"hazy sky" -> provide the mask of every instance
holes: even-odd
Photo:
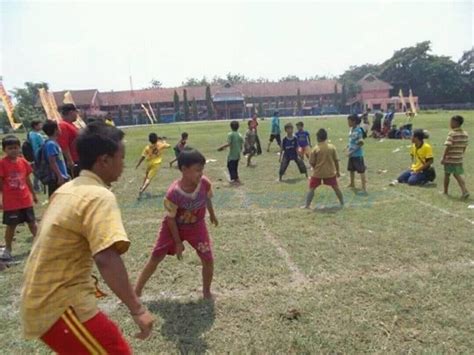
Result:
[[[90,1],[35,2],[0,0],[1,46],[0,71],[7,89],[20,86],[26,81],[47,81],[53,90],[97,88],[101,90],[129,90],[129,74],[133,76],[134,89],[146,87],[152,78],[159,79],[166,86],[176,86],[188,77],[224,75],[228,72],[242,73],[251,78],[264,77],[275,80],[289,73],[303,77],[318,75],[338,75],[350,66],[366,63],[379,63],[391,56],[395,50],[426,40],[432,41],[434,53],[451,56],[456,60],[473,45],[473,2],[396,1],[258,2],[186,2]]]

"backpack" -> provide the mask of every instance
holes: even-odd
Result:
[[[22,149],[22,153],[25,159],[30,163],[35,161],[35,157],[32,145],[30,139],[30,133],[28,133],[26,139],[23,143],[21,149]]]
[[[363,139],[366,139],[367,137],[367,133],[365,129],[361,127],[358,128],[361,130]]]
[[[54,178],[51,170],[49,164],[48,160],[45,155],[45,146],[47,142],[41,146],[41,147],[38,152],[38,154],[37,158],[35,162],[35,174],[40,181],[44,184],[46,185],[54,180]]]

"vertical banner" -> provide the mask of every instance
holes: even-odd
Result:
[[[54,116],[56,121],[58,121],[58,122],[62,120],[62,118],[60,114],[57,106],[56,101],[52,92],[47,92],[48,98],[52,112],[52,113]]]
[[[13,104],[4,87],[2,81],[0,81],[0,95],[8,117],[10,123],[13,129],[14,130],[18,129],[21,125],[21,123],[17,123],[15,122],[13,112],[14,112],[14,108]]]
[[[406,109],[406,105],[403,94],[402,89],[400,89],[399,92],[399,96],[402,106],[402,111],[405,111]]]
[[[153,109],[151,105],[150,101],[148,101],[148,105],[149,109],[151,112],[153,118],[156,124],[157,122],[158,124],[158,121],[156,117]]]
[[[416,108],[413,96],[412,90],[410,88],[409,93],[409,100],[411,108],[412,113],[415,115],[417,114]]]
[[[47,117],[48,121],[49,120],[57,121],[57,116],[58,115],[54,114],[54,110],[52,106],[51,105],[51,100],[48,92],[43,88],[39,88],[38,92],[39,94],[40,100]]]
[[[145,112],[150,121],[151,125],[152,124],[154,123],[153,119],[150,114],[147,108],[142,103],[141,106]]]
[[[64,95],[63,102],[63,104],[72,104],[76,106],[71,93],[69,92],[71,91],[67,91]],[[82,118],[78,114],[78,117],[76,121],[74,123],[75,126],[79,128],[85,128],[86,126],[86,124]]]

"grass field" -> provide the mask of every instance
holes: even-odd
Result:
[[[201,150],[207,158],[218,160],[207,164],[205,172],[213,182],[215,193],[214,205],[220,222],[219,227],[210,227],[216,259],[214,289],[217,298],[214,304],[200,301],[200,262],[188,245],[182,262],[172,258],[166,259],[145,289],[143,299],[158,320],[151,340],[143,342],[131,338],[136,328],[125,310],[113,295],[100,302],[102,307],[122,328],[137,354],[165,352],[258,353],[347,353],[472,352],[474,348],[474,209],[468,209],[474,200],[460,201],[460,190],[453,180],[449,197],[441,196],[443,171],[439,163],[452,112],[419,114],[415,119],[415,126],[430,130],[438,176],[437,187],[389,187],[388,183],[409,166],[408,141],[367,139],[365,145],[369,196],[362,196],[347,188],[349,177],[345,174],[340,180],[346,202],[344,210],[331,209],[338,202],[332,191],[325,187],[318,189],[314,202],[317,210],[300,211],[308,184],[294,165],[290,165],[283,183],[277,183],[278,161],[276,146],[255,159],[256,168],[239,167],[243,186],[237,188],[227,185],[226,153],[215,151],[225,141],[229,122],[164,125],[152,128],[131,128],[126,130],[127,166],[121,179],[114,187],[132,245],[124,259],[134,281],[148,257],[163,213],[162,198],[170,182],[179,177],[179,170],[167,168],[173,152],[166,153],[164,166],[150,188],[151,197],[140,201],[135,198],[144,173],[133,168],[150,131],[166,136],[173,145],[184,129],[190,134],[189,144]],[[14,253],[19,264],[0,274],[0,341],[2,353],[48,353],[39,342],[21,340],[18,308],[23,266],[31,246],[26,228],[22,227],[16,238]],[[317,128],[327,128],[332,142],[338,148],[344,173],[347,160],[343,155],[348,129],[345,118],[320,118],[308,117],[303,120],[314,141]],[[465,167],[468,187],[474,192],[474,153],[472,148],[467,151]],[[463,112],[466,130],[474,136],[473,112]],[[268,120],[260,122],[259,135],[265,146],[269,131]]]

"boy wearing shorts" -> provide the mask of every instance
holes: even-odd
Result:
[[[309,183],[309,190],[306,197],[306,201],[303,207],[307,209],[309,208],[314,197],[315,189],[322,184],[329,186],[333,189],[342,207],[344,202],[342,193],[338,186],[337,178],[341,177],[340,176],[339,161],[336,149],[333,145],[327,142],[328,137],[326,129],[320,129],[317,133],[318,146],[314,148],[310,156],[310,164],[313,168],[313,173]]]
[[[295,136],[297,137],[298,143],[298,153],[301,159],[304,159],[305,155],[308,159],[310,158],[311,150],[311,145],[312,147],[310,135],[308,131],[304,130],[304,123],[299,121],[296,125],[297,129]]]
[[[464,120],[462,116],[456,115],[451,118],[450,125],[451,129],[446,140],[445,145],[446,146],[441,163],[444,165],[445,172],[444,185],[444,194],[448,194],[450,178],[451,173],[457,181],[461,190],[463,199],[467,199],[470,195],[466,187],[465,181],[463,177],[464,172],[463,165],[463,157],[468,144],[468,133],[462,129],[462,127]]]
[[[169,163],[170,167],[171,168],[175,162],[176,162],[179,155],[185,148],[187,143],[188,135],[188,133],[187,132],[183,132],[181,135],[181,140],[174,146],[173,150],[175,154],[175,159],[173,160]]]
[[[350,128],[349,137],[349,143],[347,147],[348,165],[348,170],[350,173],[350,181],[349,188],[355,188],[355,173],[357,172],[361,178],[362,190],[363,194],[367,192],[366,187],[366,176],[365,174],[366,168],[364,160],[364,153],[362,147],[364,143],[364,136],[363,129],[358,125],[359,117],[355,114],[348,116],[348,124]]]
[[[2,198],[0,208],[4,209],[3,218],[3,224],[6,225],[5,234],[5,248],[0,258],[1,260],[8,261],[12,261],[12,245],[16,229],[19,224],[26,223],[34,238],[37,232],[37,228],[33,206],[33,202],[37,203],[37,198],[30,179],[32,171],[31,165],[27,160],[20,156],[21,152],[21,144],[19,139],[11,134],[2,139],[2,147],[6,156],[0,160],[0,181]]]
[[[283,138],[279,159],[280,163],[279,176],[279,180],[281,183],[282,178],[286,171],[290,162],[290,161],[294,161],[298,167],[300,173],[305,174],[306,178],[308,177],[307,170],[306,166],[302,159],[298,156],[297,149],[298,145],[297,138],[293,134],[293,126],[291,123],[287,123],[284,127],[287,136]]]
[[[178,158],[178,167],[182,174],[181,178],[173,182],[168,189],[164,201],[164,206],[167,213],[161,224],[156,244],[148,261],[138,279],[135,289],[136,294],[140,297],[145,285],[163,259],[168,255],[176,255],[180,261],[184,250],[184,241],[188,242],[195,250],[202,263],[203,295],[204,299],[212,299],[211,286],[213,275],[213,256],[211,243],[205,220],[206,208],[209,212],[210,222],[217,227],[218,223],[212,204],[212,184],[203,172],[206,161],[204,157],[199,151],[191,149],[185,149]]]
[[[271,132],[267,149],[267,152],[271,151],[270,150],[270,146],[274,139],[275,140],[280,148],[281,146],[281,137],[280,120],[278,111],[275,111],[273,116],[271,120]]]
[[[156,175],[161,165],[162,161],[162,154],[163,150],[167,149],[171,146],[159,138],[156,133],[149,133],[149,144],[143,149],[142,155],[136,166],[136,170],[140,166],[143,161],[146,160],[147,164],[146,172],[143,183],[139,191],[138,199],[142,199],[141,198],[144,192],[148,187],[153,179]]]
[[[40,339],[54,352],[60,354],[131,354],[131,350],[121,331],[97,306],[95,281],[92,276],[94,262],[109,287],[129,310],[131,317],[141,331],[136,336],[141,339],[147,338],[152,331],[153,318],[133,291],[121,254],[127,251],[130,243],[124,229],[120,212],[115,196],[110,190],[111,183],[117,180],[122,173],[125,150],[122,142],[123,132],[102,122],[96,122],[88,125],[78,136],[77,147],[81,172],[79,177],[61,186],[52,197],[43,217],[33,248],[26,264],[24,282],[21,294],[21,314],[24,337],[28,339]]]

